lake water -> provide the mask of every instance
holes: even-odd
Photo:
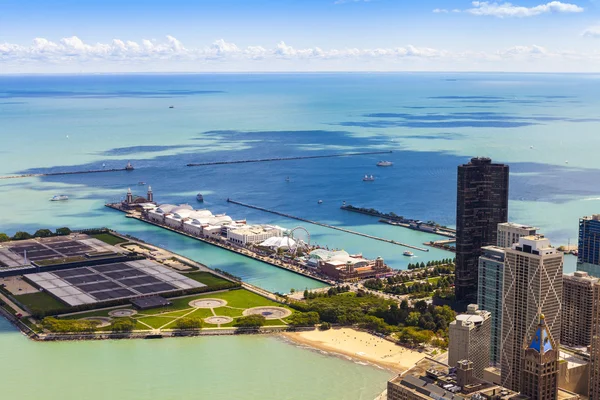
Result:
[[[107,226],[232,273],[273,292],[318,287],[320,283],[130,219],[102,205],[121,199],[130,186],[135,194],[144,195],[147,187],[136,185],[140,180],[150,184],[158,202],[195,204],[195,193],[204,193],[205,207],[253,222],[306,227],[313,242],[371,257],[382,256],[392,268],[403,269],[407,263],[451,257],[449,253],[432,248],[428,253],[416,251],[414,260],[403,256],[402,247],[299,222],[226,203],[228,198],[418,246],[440,237],[378,223],[376,218],[340,210],[341,202],[454,226],[456,167],[473,156],[487,156],[511,166],[509,220],[538,226],[556,245],[576,242],[578,217],[600,212],[600,159],[595,155],[598,145],[600,75],[516,74],[355,74],[24,76],[0,77],[0,174],[110,168],[121,168],[130,160],[136,171],[0,181],[0,230],[9,233],[65,226],[79,228]],[[26,389],[60,398],[60,390],[69,390],[57,374],[71,370],[78,388],[99,399],[126,392],[130,398],[149,397],[177,398],[208,389],[212,399],[229,398],[232,390],[248,390],[248,398],[367,398],[384,387],[388,373],[303,350],[271,338],[239,337],[188,339],[163,341],[33,344],[6,327],[0,338],[3,351],[2,376],[15,383],[16,395]],[[393,150],[390,155],[302,160],[187,168],[186,163],[380,150]],[[271,382],[284,380],[291,393],[278,391]],[[395,162],[393,167],[379,168],[374,165],[382,158]],[[47,201],[54,194],[68,194],[68,202]],[[565,270],[574,270],[574,257],[568,257]],[[375,174],[375,182],[362,182],[364,174]],[[36,371],[33,385],[24,371]],[[113,387],[98,384],[113,381]]]

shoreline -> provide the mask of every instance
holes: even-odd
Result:
[[[292,343],[308,347],[320,352],[324,352],[329,355],[340,356],[353,361],[365,363],[397,373],[402,373],[409,369],[417,362],[426,357],[426,354],[417,352],[396,344],[385,339],[365,332],[350,328],[333,328],[326,331],[320,331],[316,329],[308,331],[290,332],[281,332],[279,336]]]

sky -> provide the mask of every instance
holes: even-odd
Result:
[[[519,72],[600,72],[600,0],[516,0],[509,2],[458,0],[123,0],[0,0],[0,74],[26,73],[170,72],[371,71],[496,71]]]

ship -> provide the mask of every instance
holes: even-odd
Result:
[[[365,175],[362,180],[365,181],[374,181],[375,179],[373,175],[367,176],[369,175]]]
[[[49,200],[52,201],[65,201],[69,199],[70,198],[66,195],[55,195]]]
[[[379,161],[376,165],[380,167],[388,167],[393,165],[393,162],[389,161]]]
[[[129,162],[128,162],[125,168],[126,171],[130,171],[134,170],[134,169],[133,165]]]
[[[415,255],[412,252],[408,251],[404,251],[403,254],[405,256],[411,257]]]
[[[203,195],[200,193],[199,192],[196,196],[196,200],[199,202],[203,202],[204,200]]]

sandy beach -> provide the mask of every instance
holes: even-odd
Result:
[[[324,331],[319,330],[299,332],[286,332],[281,335],[295,342],[322,350],[342,354],[358,360],[369,362],[398,372],[402,372],[408,369],[421,359],[425,357],[425,354],[413,351],[371,334],[349,328],[341,328]]]

